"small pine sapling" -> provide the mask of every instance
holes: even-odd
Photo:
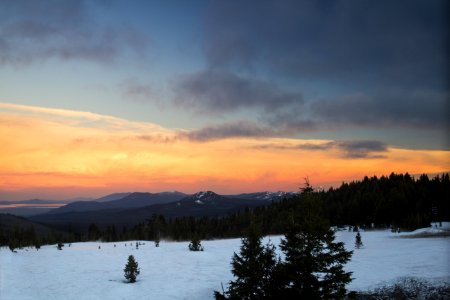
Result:
[[[202,245],[201,246],[201,242],[197,235],[194,235],[194,236],[191,241],[188,247],[190,251],[204,251],[204,249]]]
[[[363,245],[361,236],[359,231],[358,231],[355,238],[355,248],[360,249]]]
[[[140,273],[140,269],[138,268],[138,264],[135,260],[133,255],[131,255],[128,257],[128,261],[125,267],[124,272],[124,277],[129,281],[127,282],[132,283],[136,282],[136,278]]]

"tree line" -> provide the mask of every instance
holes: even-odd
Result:
[[[329,224],[333,226],[340,226],[349,225],[367,228],[375,227],[380,228],[392,227],[408,230],[429,226],[431,221],[439,221],[450,220],[450,181],[448,173],[436,176],[430,179],[427,175],[421,175],[417,179],[408,174],[392,174],[388,176],[375,177],[365,177],[361,180],[348,183],[343,183],[340,187],[327,190],[309,190],[314,196],[315,205],[320,208]],[[268,205],[251,209],[247,208],[235,213],[220,217],[196,217],[166,218],[162,215],[152,215],[146,222],[138,224],[131,228],[118,228],[113,224],[104,228],[100,228],[95,224],[90,225],[87,232],[73,232],[69,234],[55,234],[43,237],[35,235],[32,228],[18,229],[11,231],[4,231],[0,229],[0,247],[13,244],[16,248],[51,243],[101,240],[108,242],[126,240],[152,240],[167,239],[179,241],[188,241],[195,237],[203,239],[242,237],[245,232],[249,227],[252,220],[259,224],[262,235],[283,234],[293,219],[299,220],[303,218],[301,206],[302,198],[307,194],[303,192]]]

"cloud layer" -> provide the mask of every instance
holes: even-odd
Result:
[[[130,51],[140,55],[144,53],[148,41],[136,29],[126,26],[109,26],[97,23],[93,14],[93,8],[98,5],[102,9],[106,9],[105,2],[101,1],[79,1],[75,0],[61,1],[49,1],[1,0],[0,4],[2,8],[0,12],[0,64],[21,65],[53,58],[64,60],[83,60],[99,62],[111,62],[124,51]]]
[[[301,94],[297,93],[290,93],[281,89],[274,84],[268,81],[251,78],[246,78],[230,72],[220,72],[209,70],[179,77],[174,88],[176,93],[175,104],[185,107],[200,113],[226,113],[248,108],[255,109],[261,109],[266,113],[275,112],[286,107],[302,105],[303,101]]]
[[[195,113],[210,114],[229,114],[251,109],[259,115],[251,130],[242,130],[246,137],[252,133],[256,136],[277,134],[283,136],[315,131],[341,131],[354,128],[372,129],[433,130],[444,132],[450,128],[448,116],[450,97],[447,66],[450,58],[449,21],[443,12],[449,7],[446,1],[364,1],[336,1],[324,3],[305,1],[287,1],[282,4],[271,1],[246,2],[213,1],[206,13],[203,45],[207,64],[204,70],[178,77],[173,87],[175,93],[174,104]],[[207,126],[197,132],[201,136],[216,138],[236,135],[240,123],[250,121],[242,119],[233,125],[229,123]]]

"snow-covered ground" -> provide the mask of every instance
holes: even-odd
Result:
[[[225,286],[232,278],[230,263],[233,252],[239,252],[240,239],[203,241],[204,252],[188,252],[188,242],[162,242],[157,249],[152,242],[146,242],[136,250],[135,242],[131,242],[101,243],[96,242],[67,244],[61,252],[54,246],[43,246],[38,252],[34,249],[23,250],[13,253],[6,248],[0,249],[0,299],[4,300],[15,299],[175,299],[213,299],[213,290],[221,290],[221,281]],[[348,287],[349,290],[362,290],[372,288],[404,276],[413,276],[433,280],[450,282],[450,238],[441,237],[417,238],[399,238],[399,235],[386,231],[370,231],[361,233],[364,246],[360,249],[354,249],[355,233],[342,231],[337,233],[337,239],[346,243],[347,248],[355,250],[352,259],[347,265],[347,270],[352,271],[354,280]],[[123,271],[129,254],[134,255],[141,270],[138,280],[135,284],[124,283]],[[278,245],[280,236],[270,238],[274,244]]]

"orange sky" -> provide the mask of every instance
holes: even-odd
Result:
[[[203,190],[213,190],[222,194],[269,190],[297,190],[306,175],[314,186],[325,186],[373,175],[387,175],[392,172],[400,173],[405,172],[412,174],[444,172],[450,170],[449,151],[437,151],[388,148],[386,152],[376,154],[369,158],[347,158],[342,149],[334,147],[324,150],[313,149],[301,145],[325,145],[331,141],[270,138],[251,139],[246,138],[199,142],[190,141],[180,135],[184,131],[167,129],[154,124],[130,121],[92,113],[34,107],[0,103],[0,198],[23,199],[30,197],[45,197],[55,199],[63,199],[82,196],[101,196],[112,192],[141,191],[155,192],[174,189],[188,193]]]

